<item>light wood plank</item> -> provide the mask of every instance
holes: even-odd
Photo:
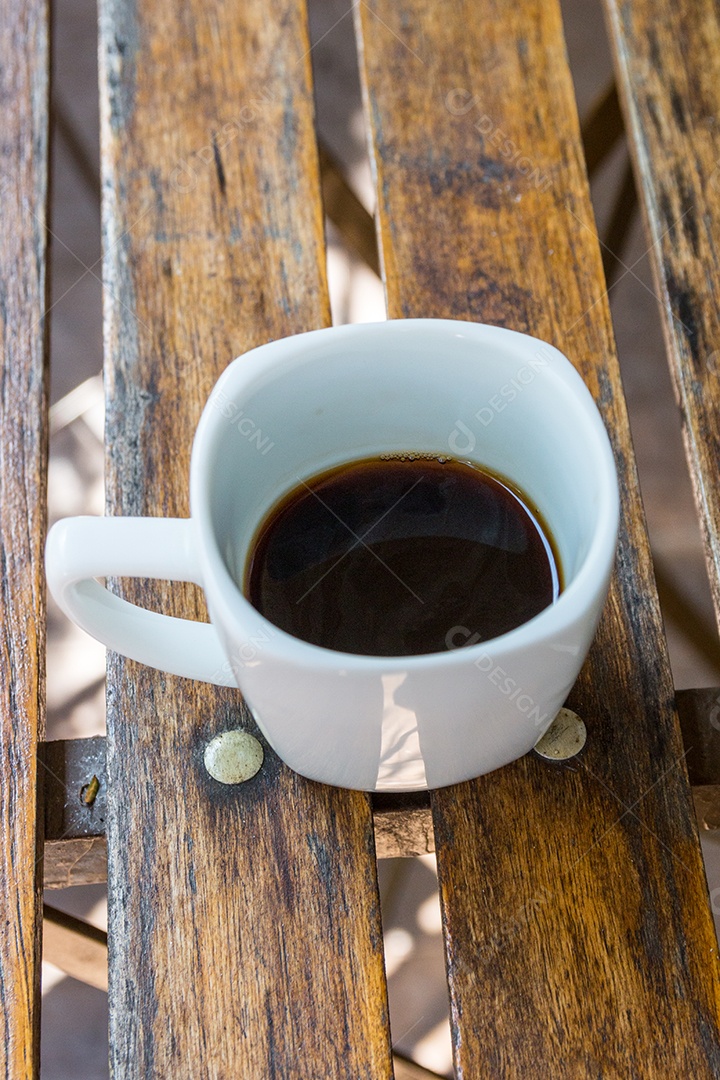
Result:
[[[45,606],[42,555],[46,516],[47,402],[45,355],[48,53],[47,12],[44,0],[13,0],[4,6],[0,27],[0,97],[2,101],[2,170],[0,180],[0,480],[0,1076],[15,1080],[39,1074],[40,903],[42,838],[37,829],[37,744],[44,731],[44,684]]]
[[[104,931],[46,903],[43,907],[43,959],[51,963],[70,976],[100,990],[108,991],[108,958],[107,935]]]
[[[43,872],[43,884],[45,889],[61,889],[79,885],[103,883],[107,881],[107,849],[106,836],[65,837],[46,841],[44,853]]]
[[[111,1054],[114,1077],[390,1077],[391,1063],[370,799],[306,782],[286,769],[267,748],[263,770],[245,785],[223,790],[203,771],[202,746],[225,727],[253,725],[238,695],[162,675],[112,656],[108,672],[108,722]],[[172,6],[153,0],[137,8],[124,0],[104,0],[101,6],[102,154],[106,285],[107,483],[110,513],[186,515],[189,450],[200,410],[215,377],[232,358],[255,344],[329,323],[307,29],[302,5],[282,0]],[[192,590],[139,583],[122,594],[177,615],[202,617],[203,605]]]
[[[623,513],[616,573],[596,643],[568,703],[588,724],[588,743],[580,757],[560,767],[530,756],[476,781],[432,794],[457,1076],[716,1076],[720,1067],[717,951],[665,651],[580,142],[579,128],[557,3],[542,1],[434,4],[428,0],[374,0],[358,5],[366,102],[374,140],[382,253],[390,316],[439,316],[477,319],[534,333],[568,353],[597,399],[611,434],[620,476]]]

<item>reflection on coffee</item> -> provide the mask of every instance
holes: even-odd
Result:
[[[506,480],[470,463],[408,452],[351,462],[301,482],[268,513],[252,544],[244,582],[244,594],[265,617],[286,632],[317,645],[347,653],[382,656],[427,654],[495,638],[532,618],[556,600],[561,587],[559,563],[550,534],[528,499]]]

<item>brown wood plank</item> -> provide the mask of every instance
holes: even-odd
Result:
[[[46,517],[47,420],[46,351],[46,242],[48,63],[47,9],[44,0],[13,0],[4,6],[0,27],[0,98],[2,102],[2,172],[0,184],[0,492],[0,1076],[14,1080],[36,1076],[39,1070],[40,910],[42,877],[38,861],[43,839],[37,828],[37,744],[44,731],[44,677],[45,605],[42,557]]]
[[[713,0],[696,0],[691,4],[604,0],[628,134],[645,221],[646,235],[661,311],[669,363],[682,415],[684,440],[702,525],[716,615],[720,618],[720,393],[717,386],[720,368],[720,144],[720,12]]]
[[[623,511],[617,568],[598,638],[567,704],[584,718],[590,734],[583,753],[563,766],[529,756],[477,781],[432,793],[457,1076],[716,1076],[720,1067],[717,949],[677,722],[607,304],[558,5],[546,0],[490,0],[484,5],[435,4],[427,0],[373,0],[358,6],[366,101],[374,141],[382,252],[390,315],[470,318],[509,326],[548,339],[571,357],[596,397],[612,436],[620,476]]]
[[[43,868],[43,884],[46,889],[58,889],[79,885],[103,883],[107,881],[107,839],[103,836],[66,838],[47,841],[45,845]]]
[[[323,787],[294,775],[267,749],[261,773],[244,785],[223,789],[205,773],[201,753],[208,739],[227,727],[253,725],[238,696],[110,658],[108,676],[108,804],[111,1057],[114,1077],[384,1077],[392,1074],[370,801],[366,796]],[[138,7],[122,0],[101,3],[102,158],[105,244],[108,509],[110,513],[187,515],[188,458],[194,429],[213,380],[232,358],[260,342],[329,323],[306,17],[300,4],[282,0],[172,6],[153,0]],[[177,615],[200,616],[204,607],[191,589],[137,584],[122,594]]]

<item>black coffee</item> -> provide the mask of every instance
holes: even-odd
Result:
[[[554,602],[560,592],[559,567],[548,533],[522,494],[501,479],[467,463],[419,454],[357,461],[328,471],[295,488],[271,511],[257,533],[247,567],[245,593],[252,604],[275,625],[297,637],[326,648],[354,654],[389,656],[431,653],[491,639],[522,624]]]

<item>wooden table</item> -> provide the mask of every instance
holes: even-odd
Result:
[[[390,1077],[392,1067],[377,880],[374,820],[385,852],[414,846],[401,829],[430,820],[438,860],[456,1073],[460,1077],[713,1077],[720,1074],[717,950],[646,535],[558,6],[555,0],[440,5],[430,0],[359,0],[354,9],[377,189],[377,227],[389,315],[467,318],[510,326],[553,342],[573,360],[599,403],[616,453],[623,500],[617,569],[596,643],[568,702],[588,726],[583,754],[561,767],[530,755],[495,773],[436,793],[411,813],[295,776],[268,750],[262,771],[245,785],[221,790],[202,769],[202,748],[218,730],[252,723],[237,694],[163,675],[113,655],[108,660],[107,772],[98,765],[107,802],[111,1057],[115,1077]],[[320,175],[313,116],[310,49],[303,5],[292,0],[168,4],[102,0],[100,14],[108,514],[186,515],[190,441],[211,382],[232,358],[262,341],[329,324]],[[4,124],[1,204],[0,295],[3,359],[0,393],[0,554],[2,558],[0,697],[0,1075],[14,1079],[37,1074],[41,859],[46,836],[48,881],[97,879],[104,846],[85,806],[37,793],[36,751],[43,735],[43,591],[41,582],[47,414],[44,369],[47,124],[47,13],[43,0],[12,0],[0,30]],[[720,117],[719,79],[698,82],[682,41],[720,43],[716,8],[703,0],[677,29],[661,6],[606,0],[646,210],[667,277],[668,327],[689,326],[689,337],[669,332],[693,451],[715,465],[696,474],[711,554],[717,553],[717,390],[703,397],[717,309],[710,266],[720,221],[707,189],[693,190],[696,225],[672,221],[685,204],[696,100]],[[140,583],[122,594],[175,615],[202,617],[202,598],[193,589]],[[87,765],[73,766],[73,748],[60,747],[55,765],[70,792]],[[720,125],[702,127],[704,163],[720,161]],[[687,703],[706,735],[713,698]],[[687,266],[667,270],[682,243]],[[660,58],[679,74],[674,86],[662,74]]]

